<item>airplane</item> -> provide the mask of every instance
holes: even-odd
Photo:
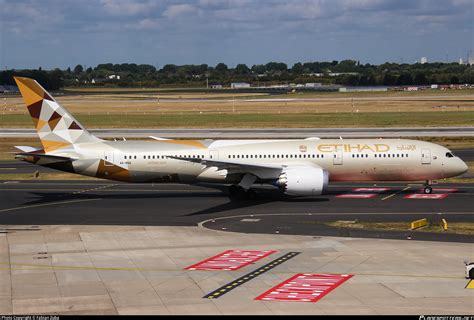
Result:
[[[257,192],[251,187],[257,184],[277,186],[282,194],[293,196],[319,196],[327,190],[329,182],[349,181],[353,182],[398,181],[423,181],[425,194],[433,193],[432,185],[434,180],[458,176],[466,172],[469,167],[446,147],[424,141],[401,139],[321,139],[317,138],[278,140],[178,140],[153,137],[144,141],[109,141],[98,138],[88,131],[35,80],[22,77],[14,77],[38,133],[42,148],[16,146],[21,152],[16,154],[17,159],[43,166],[76,174],[124,182],[141,183],[224,184],[229,186],[229,197],[234,198],[254,198]]]

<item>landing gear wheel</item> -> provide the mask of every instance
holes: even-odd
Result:
[[[229,193],[229,197],[232,199],[241,199],[244,197],[245,193],[245,191],[240,187],[235,185],[231,185],[233,186],[230,186],[228,191]]]
[[[434,191],[433,190],[431,186],[425,186],[424,190],[422,191],[426,194],[430,194]]]
[[[240,200],[244,199],[253,200],[257,198],[257,194],[254,190],[250,189],[246,191],[241,187],[235,185],[231,185],[233,186],[230,186],[228,191],[229,195],[230,198],[236,200]]]

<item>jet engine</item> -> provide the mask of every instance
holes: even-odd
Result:
[[[277,186],[286,194],[296,196],[313,196],[320,195],[326,191],[328,184],[329,175],[327,171],[321,168],[302,166],[292,166],[284,169],[276,183]]]

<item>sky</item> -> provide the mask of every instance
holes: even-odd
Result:
[[[126,63],[151,64],[159,68],[167,64],[207,64],[214,66],[221,61],[232,67],[239,63],[262,64],[272,61],[284,62],[291,66],[294,62],[325,61],[352,59],[365,63],[380,64],[385,62],[412,63],[425,56],[430,61],[458,61],[468,55],[474,56],[474,0],[228,0],[23,0],[0,0],[0,67],[21,69],[41,67],[47,69],[73,67],[78,64],[94,66],[100,63]]]

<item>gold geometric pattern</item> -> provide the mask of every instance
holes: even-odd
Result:
[[[86,142],[97,142],[101,140],[98,139],[82,128],[70,113],[57,103],[45,89],[36,81],[32,79],[20,77],[14,77],[34,124],[45,151],[50,152],[60,149],[67,148],[75,149],[75,144]]]

